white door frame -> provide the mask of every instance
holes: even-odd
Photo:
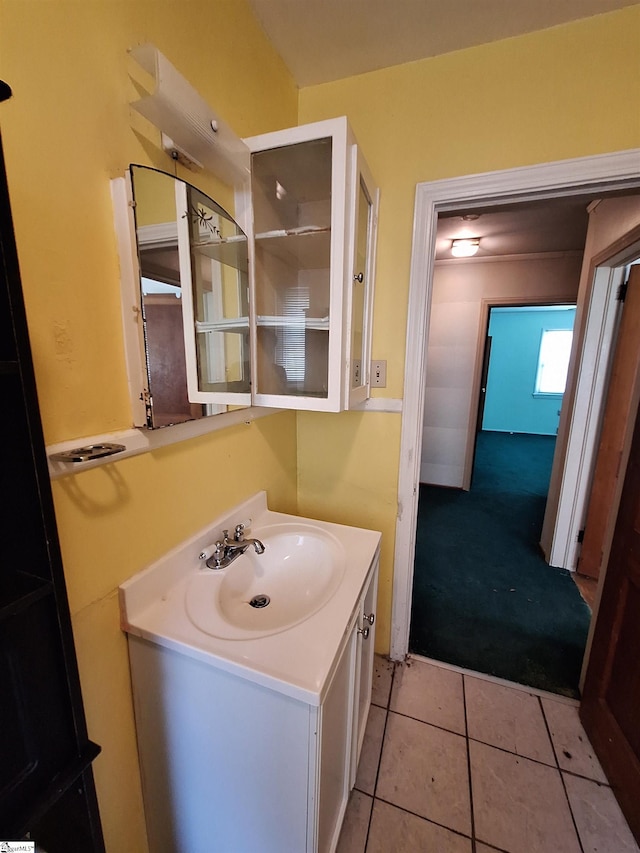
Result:
[[[390,654],[393,660],[403,659],[408,652],[415,546],[424,402],[424,383],[438,213],[466,206],[490,206],[507,201],[522,202],[584,193],[594,197],[600,192],[626,189],[640,184],[640,148],[627,151],[418,184],[416,189],[405,361],[405,374],[398,490],[398,508],[394,562],[391,640]]]

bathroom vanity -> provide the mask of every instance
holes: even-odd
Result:
[[[128,636],[137,732],[149,842],[152,853],[210,853],[214,850],[237,853],[273,853],[335,850],[364,735],[371,694],[380,533],[270,512],[264,491],[229,512],[121,587],[122,625]],[[217,541],[242,521],[248,534],[265,546],[263,554],[250,547],[223,569],[209,569],[205,564]]]

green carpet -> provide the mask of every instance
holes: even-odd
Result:
[[[471,492],[422,485],[420,491],[410,642],[411,652],[555,693],[577,697],[579,677],[591,613],[567,571],[547,566],[538,548],[555,442],[555,437],[484,432],[479,437]]]

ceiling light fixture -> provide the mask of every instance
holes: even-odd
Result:
[[[250,156],[248,148],[214,112],[203,98],[154,45],[147,43],[131,48],[129,52],[133,60],[152,78],[152,82],[133,79],[142,96],[131,103],[132,107],[161,131],[161,146],[171,157],[188,168],[196,170],[206,168],[219,178],[233,186],[250,179]]]
[[[471,257],[477,253],[479,249],[479,238],[475,238],[471,239],[453,239],[451,250],[453,256],[459,258],[464,258]]]

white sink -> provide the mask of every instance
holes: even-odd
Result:
[[[127,633],[203,663],[308,704],[319,705],[323,700],[336,655],[344,640],[344,632],[371,566],[377,558],[381,540],[378,532],[269,510],[265,492],[259,492],[221,515],[120,586],[121,624]],[[240,521],[250,519],[246,536],[259,539],[266,545],[265,554],[257,555],[251,547],[223,570],[208,570],[199,555],[211,552],[213,543],[221,539],[225,529],[233,530]],[[268,605],[262,608],[250,607],[249,600],[262,595],[270,596]]]
[[[227,568],[214,570],[203,567],[191,578],[186,589],[186,611],[191,622],[200,630],[214,637],[231,640],[253,639],[284,631],[311,616],[326,604],[338,589],[344,574],[346,561],[343,545],[331,532],[309,523],[295,522],[268,525],[251,531],[251,536],[261,540],[265,547],[264,553],[258,555],[251,546]]]

